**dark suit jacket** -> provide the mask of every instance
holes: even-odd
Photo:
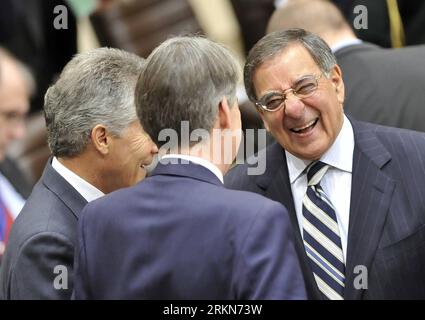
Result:
[[[44,102],[44,95],[48,87],[65,65],[77,51],[77,32],[76,19],[72,11],[70,6],[66,0],[2,0],[0,3],[0,45],[6,48],[10,51],[20,60],[29,66],[35,78],[35,82],[37,85],[35,95],[32,99],[31,104],[31,112],[41,110]],[[53,12],[58,5],[67,6],[67,29],[55,29],[53,23],[55,18],[60,15]]]
[[[7,299],[70,299],[73,287],[73,259],[77,228],[77,220],[82,209],[87,202],[81,195],[52,168],[50,158],[42,176],[35,186],[23,209],[13,224],[0,272],[0,298]],[[55,289],[54,284],[55,278],[65,276],[62,269],[54,273],[55,267],[59,265],[66,267],[68,272],[67,283],[68,289]],[[58,281],[64,286],[66,282]]]
[[[0,164],[0,171],[3,176],[8,180],[19,194],[25,199],[27,199],[31,191],[31,186],[23,173],[19,168],[14,161],[6,157]]]
[[[417,132],[374,125],[352,120],[355,139],[355,146],[353,160],[352,184],[346,268],[346,282],[345,299],[390,299],[425,298],[425,212],[425,134]],[[300,258],[309,296],[313,299],[319,299],[318,289],[309,268],[298,224],[292,196],[284,150],[277,143],[273,143],[262,153],[261,158],[266,157],[267,165],[265,174],[260,176],[246,176],[246,165],[237,166],[225,178],[226,186],[236,189],[256,192],[285,205],[288,209],[296,238],[296,248]],[[363,273],[353,271],[357,265],[366,266],[368,271],[368,290],[357,290],[354,286],[355,277]]]
[[[336,51],[335,55],[342,70],[346,93],[346,99],[344,105],[345,112],[359,120],[396,127],[421,131],[425,131],[425,45],[408,47],[400,49],[383,49],[371,44],[365,43],[346,47]]]
[[[226,189],[214,174],[204,167],[191,163],[187,164],[159,164],[151,176],[134,187],[115,192],[86,206],[79,224],[79,252],[76,259],[74,292],[77,299],[305,299],[305,288],[293,244],[293,237],[288,216],[284,207],[259,195]]]

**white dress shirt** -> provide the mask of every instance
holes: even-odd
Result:
[[[15,219],[21,210],[25,203],[25,199],[17,192],[13,186],[6,177],[4,177],[0,172],[0,190],[2,199],[5,205],[12,216]]]
[[[336,51],[341,49],[352,45],[359,44],[363,43],[363,41],[359,39],[348,39],[350,40],[345,40],[338,42],[331,47],[332,52],[335,53]]]
[[[62,164],[58,161],[55,156],[52,161],[52,166],[79,194],[89,202],[97,199],[103,196],[104,193],[89,183],[67,168]]]
[[[176,158],[192,162],[202,166],[206,168],[212,172],[223,184],[224,182],[223,175],[219,168],[212,163],[202,158],[194,156],[178,154],[168,154],[161,157],[161,160],[164,159]]]
[[[349,220],[352,172],[354,145],[354,133],[350,122],[344,114],[344,119],[343,126],[334,143],[328,151],[319,159],[330,166],[320,183],[321,186],[330,199],[336,210],[336,214],[341,238],[341,243],[345,261],[346,261],[347,245],[347,241]],[[303,236],[303,225],[302,202],[307,190],[307,175],[302,171],[312,162],[299,159],[286,151],[287,163],[293,198],[301,236]]]

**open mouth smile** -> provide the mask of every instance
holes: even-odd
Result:
[[[310,132],[315,126],[318,122],[319,121],[319,117],[316,118],[305,125],[301,127],[291,128],[290,131],[297,134],[304,134]]]

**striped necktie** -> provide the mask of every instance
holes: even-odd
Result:
[[[308,185],[306,194],[303,200],[303,235],[304,245],[311,269],[319,289],[325,299],[336,300],[342,300],[343,298],[345,283],[345,266],[339,230],[334,207],[320,185],[320,181],[330,166],[319,161],[311,164],[307,169],[307,177]]]

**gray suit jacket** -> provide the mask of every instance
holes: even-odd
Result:
[[[23,209],[13,224],[0,272],[0,299],[69,299],[73,289],[73,260],[77,228],[77,220],[82,209],[87,202],[81,195],[52,168],[50,158],[42,176],[35,186]],[[57,287],[54,286],[55,278]]]
[[[353,160],[352,184],[346,268],[346,289],[344,295],[346,299],[396,299],[425,298],[425,233],[425,134],[417,132],[374,125],[349,119],[353,126],[355,141]],[[225,176],[225,185],[231,188],[256,192],[285,205],[289,212],[294,230],[299,230],[288,174],[285,152],[276,141],[262,153],[261,157],[266,157],[266,173],[260,176],[247,176],[246,165],[237,166]],[[317,287],[309,267],[300,232],[296,232],[296,248],[300,258],[309,298],[320,299]],[[367,280],[367,289],[355,289],[355,276],[366,274],[355,270],[356,266],[364,266],[368,269]]]
[[[346,97],[344,106],[345,112],[360,120],[385,125],[421,131],[425,131],[425,45],[408,47],[399,49],[383,49],[371,44],[365,43],[342,48],[334,53],[342,70],[346,93]]]

